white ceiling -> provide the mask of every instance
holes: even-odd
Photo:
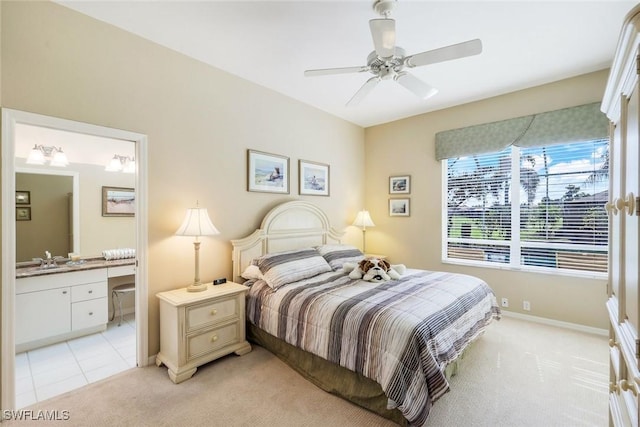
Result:
[[[427,100],[421,100],[393,81],[382,81],[359,106],[348,108],[344,105],[371,75],[364,73],[305,78],[302,73],[307,69],[366,65],[366,57],[373,49],[368,20],[379,17],[372,8],[372,1],[359,0],[345,1],[121,1],[57,1],[68,7],[131,32],[361,126],[366,127],[526,88],[606,68],[610,65],[624,17],[637,2],[612,0],[598,1],[431,1],[399,0],[392,16],[396,21],[397,45],[413,54],[476,38],[483,41],[482,55],[412,69],[410,72],[440,90],[437,95]]]

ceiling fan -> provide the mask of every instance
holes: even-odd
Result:
[[[303,74],[308,77],[326,75],[368,72],[373,74],[347,103],[348,107],[358,105],[373,89],[380,81],[392,79],[422,99],[426,99],[436,94],[438,90],[409,73],[405,69],[437,63],[479,54],[482,52],[482,40],[476,39],[412,55],[407,56],[405,50],[396,45],[395,20],[389,17],[398,0],[376,0],[373,4],[373,9],[383,17],[369,21],[370,27],[375,49],[367,58],[367,65],[350,67],[306,70]]]

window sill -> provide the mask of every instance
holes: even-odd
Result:
[[[608,280],[608,273],[600,272],[593,272],[576,270],[564,269],[536,268],[537,267],[515,267],[508,264],[488,263],[484,262],[447,259],[443,259],[440,261],[444,264],[458,265],[472,267],[504,270],[517,272],[536,273],[548,275],[578,277],[601,280]]]

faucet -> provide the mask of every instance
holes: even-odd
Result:
[[[58,256],[56,256],[52,257],[50,252],[49,251],[45,251],[46,258],[41,258],[39,259],[40,263],[40,269],[57,268],[58,266],[56,262],[56,261],[63,258],[64,257]]]

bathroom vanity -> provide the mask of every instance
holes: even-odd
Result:
[[[85,260],[81,263],[74,263],[70,266],[64,264],[48,270],[33,266],[16,268],[16,328],[15,333],[16,353],[105,330],[108,322],[108,278],[135,275],[135,259],[107,261],[100,258]]]

